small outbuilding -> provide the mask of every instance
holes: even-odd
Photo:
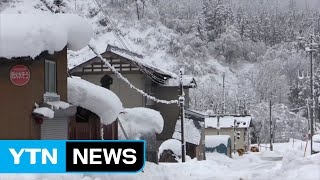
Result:
[[[204,160],[205,158],[205,154],[204,127],[204,123],[205,115],[199,112],[194,111],[190,110],[186,110],[185,113],[184,130],[185,128],[184,135],[184,136],[186,144],[186,155],[190,156],[193,160],[193,158],[197,158],[199,160]],[[172,137],[173,138],[181,141],[181,121],[182,120],[178,119],[175,127],[175,131]]]
[[[234,140],[236,141],[235,146],[236,150],[243,149],[244,151],[248,151],[250,146],[250,129],[252,126],[252,119],[251,115],[227,115],[223,116],[210,116],[206,118],[205,119],[205,135],[226,135],[230,136],[231,140],[231,144],[232,150],[233,152],[234,146]]]

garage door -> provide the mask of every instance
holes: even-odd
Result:
[[[48,140],[55,140],[64,139],[68,139],[68,119],[64,118],[55,118],[51,119],[46,119],[44,120],[42,125],[41,126],[41,139]]]

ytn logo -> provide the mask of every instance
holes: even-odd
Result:
[[[99,172],[103,173],[114,172],[122,173],[120,172],[133,173],[138,172],[143,168],[145,161],[145,142],[140,140],[138,141],[128,141],[88,140],[69,141],[63,140],[0,140],[0,173],[55,173],[78,172]]]
[[[32,148],[24,148],[20,149],[17,153],[16,149],[12,148],[9,148],[9,150],[14,160],[14,164],[20,164],[20,159],[23,154],[26,154],[23,156],[29,156],[30,158],[30,164],[36,164],[37,162],[37,154],[41,153],[41,164],[47,164],[47,159],[49,160],[51,164],[57,164],[58,159],[57,150],[56,148],[52,149],[52,153],[49,152],[48,149]]]

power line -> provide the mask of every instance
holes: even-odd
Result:
[[[139,89],[132,84],[131,85],[130,81],[126,78],[113,67],[106,59],[102,57],[94,47],[94,46],[89,44],[88,46],[105,64],[107,66],[122,80],[127,84],[131,87],[130,88],[134,89],[143,96],[144,96],[149,99],[155,101],[159,103],[170,104],[177,104],[179,103],[178,100],[165,100],[157,99],[157,98],[146,93],[143,90]]]
[[[124,37],[122,38],[118,32],[120,31],[114,27],[116,26],[112,24],[114,23],[108,18],[108,17],[105,11],[102,6],[102,2],[99,0],[94,0],[94,2],[99,9],[103,14],[105,19],[106,19],[110,26],[113,33],[120,44],[120,45],[128,51],[130,51],[126,43],[130,46],[128,42],[126,41]],[[163,75],[159,74],[163,79],[159,78],[156,76],[151,72],[136,61],[135,57],[134,57],[130,54],[128,55],[134,60],[133,63],[143,72],[154,82],[157,84],[162,85],[166,82]]]

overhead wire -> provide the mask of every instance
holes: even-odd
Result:
[[[130,46],[128,42],[127,42],[124,37],[123,38],[118,34],[119,30],[115,28],[115,24],[114,26],[113,23],[108,17],[103,7],[102,8],[102,4],[101,0],[94,0],[94,2],[99,9],[103,14],[105,19],[106,19],[108,24],[109,24],[112,31],[118,41],[123,48],[130,52],[131,52],[126,44],[126,43],[129,45]],[[159,74],[163,79],[160,78],[156,76],[146,68],[142,65],[138,63],[135,57],[129,53],[128,55],[134,60],[132,62],[143,72],[154,82],[157,84],[162,85],[166,82],[165,76]],[[123,42],[126,41],[126,42],[127,43]]]

